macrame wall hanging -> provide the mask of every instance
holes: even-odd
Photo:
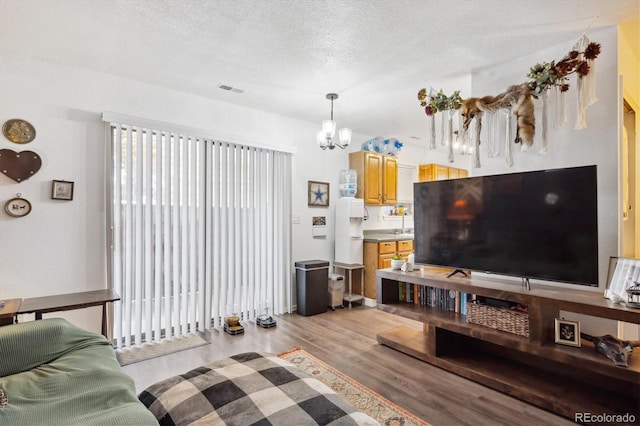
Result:
[[[553,116],[553,126],[562,127],[566,122],[566,93],[569,89],[569,76],[576,73],[578,94],[576,130],[586,128],[585,111],[587,107],[597,101],[595,85],[595,60],[601,52],[601,44],[590,41],[584,34],[574,46],[561,60],[541,63],[531,67],[527,76],[529,80],[520,84],[511,86],[498,95],[462,99],[457,90],[450,96],[445,95],[441,89],[438,93],[431,87],[428,92],[425,87],[418,92],[418,99],[428,118],[429,149],[437,149],[435,115],[440,115],[440,143],[447,148],[449,162],[454,162],[454,154],[456,150],[462,155],[472,155],[473,168],[481,167],[480,157],[481,135],[484,118],[486,122],[485,136],[489,139],[486,144],[486,154],[489,158],[504,156],[507,167],[513,166],[512,143],[520,144],[523,151],[533,146],[536,124],[534,98],[541,103],[541,146],[539,153],[545,155],[549,152],[548,130],[549,115]],[[453,120],[457,112],[459,122],[458,133],[454,142]],[[511,137],[512,127],[515,127],[515,138]],[[504,150],[500,148],[501,140],[504,144]],[[551,103],[553,111],[549,113]],[[514,117],[514,126],[510,125]]]

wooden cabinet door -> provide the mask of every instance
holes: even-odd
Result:
[[[397,241],[397,250],[398,252],[403,254],[407,254],[407,255],[413,251],[413,245],[414,241],[412,240],[405,240],[401,241]]]
[[[468,176],[468,171],[465,169],[449,168],[449,179],[463,178]]]
[[[378,260],[379,258],[378,268],[381,269],[386,268],[390,268],[391,266],[391,262],[395,254],[385,254],[383,255],[379,255]]]
[[[378,254],[379,252],[378,261],[378,268],[391,268],[391,261],[396,254],[398,254],[398,246],[396,241],[389,241],[387,242],[382,242],[378,243]]]
[[[383,177],[382,173],[383,169],[383,158],[381,155],[368,153],[365,156],[364,175],[364,204],[381,204],[383,195],[382,187]]]
[[[432,177],[433,172],[432,171],[433,166],[436,166],[433,164],[422,164],[418,166],[418,182],[422,182],[429,181],[433,180]]]
[[[389,241],[387,242],[379,242],[378,245],[378,253],[379,255],[384,254],[389,254],[394,255],[397,251],[397,246],[395,241]]]
[[[397,203],[397,187],[398,165],[397,157],[384,156],[383,159],[383,169],[384,167],[383,176],[383,204],[392,205]]]
[[[433,179],[436,180],[444,180],[449,179],[449,174],[450,168],[446,166],[436,164],[434,170],[434,174]]]

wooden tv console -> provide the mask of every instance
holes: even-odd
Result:
[[[599,293],[539,285],[533,285],[529,291],[515,282],[506,280],[456,276],[448,278],[446,272],[424,268],[411,272],[403,272],[383,268],[376,273],[378,310],[423,322],[423,331],[400,326],[377,335],[378,342],[459,375],[573,420],[577,413],[620,415],[629,414],[635,416],[634,425],[640,420],[640,347],[629,358],[629,368],[615,366],[609,359],[596,351],[592,343],[582,339],[581,348],[555,344],[555,318],[559,318],[560,310],[632,323],[640,324],[640,310],[613,303]],[[519,303],[528,306],[530,337],[513,334],[466,322],[465,315],[418,304],[399,301],[398,282],[451,290]]]

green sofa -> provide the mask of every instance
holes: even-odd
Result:
[[[0,387],[6,396],[6,405],[0,407],[0,425],[26,425],[30,426],[45,425],[158,425],[156,419],[137,398],[133,380],[122,372],[111,345],[103,336],[76,327],[63,319],[55,318],[0,327]]]

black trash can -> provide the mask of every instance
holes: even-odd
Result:
[[[297,306],[297,312],[304,316],[308,316],[326,312],[328,307],[328,280],[329,262],[322,260],[309,260],[303,261],[295,262],[296,272]]]

